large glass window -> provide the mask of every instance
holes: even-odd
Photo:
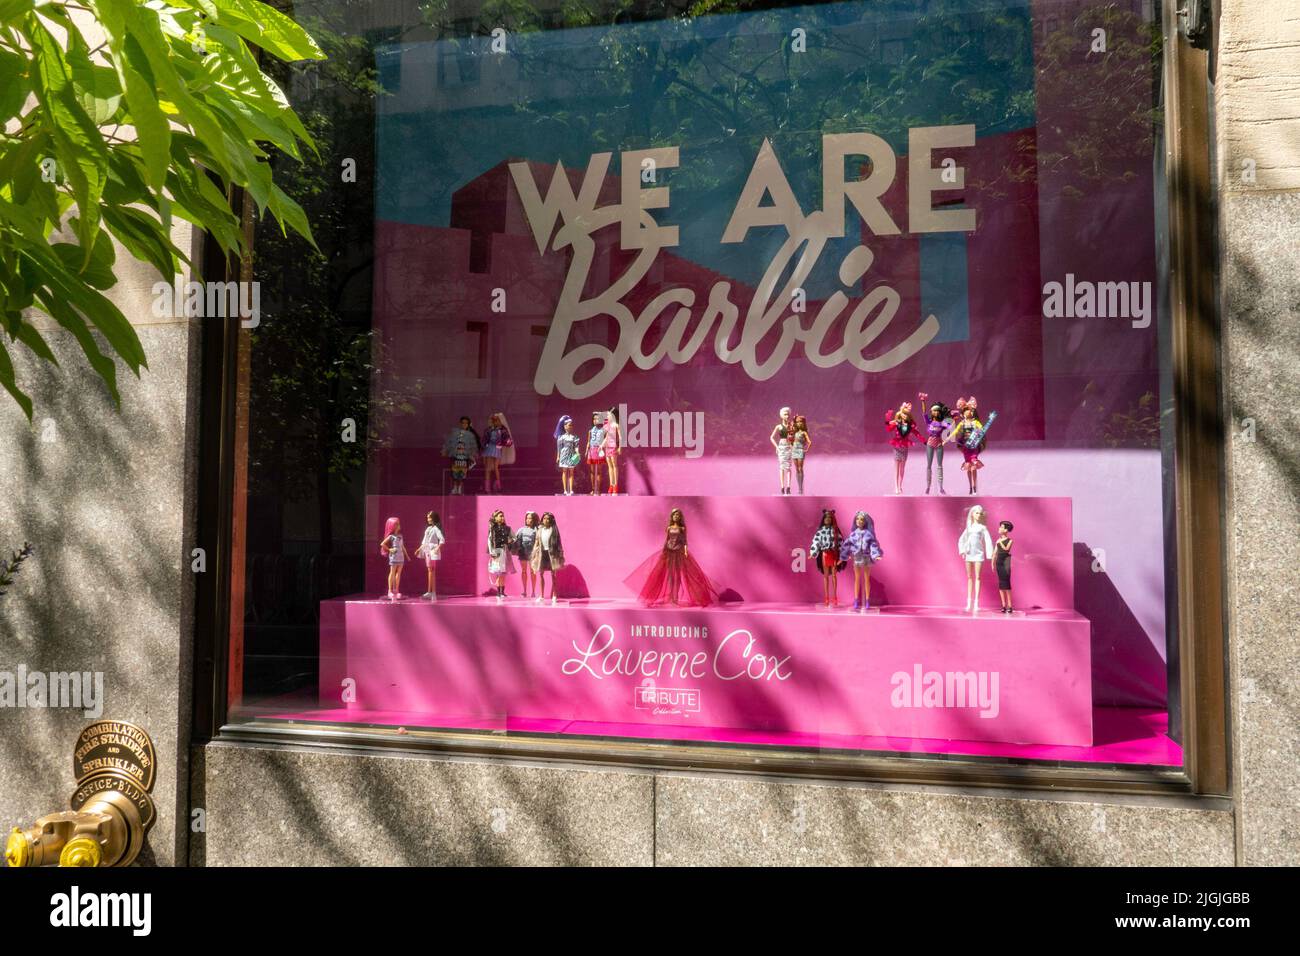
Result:
[[[229,694],[233,719],[865,754],[885,753],[1094,765],[1180,766],[1172,528],[1172,425],[1161,100],[1161,9],[1150,0],[849,0],[829,3],[579,4],[320,0],[292,5],[330,59],[283,71],[283,87],[317,141],[320,157],[277,163],[286,190],[307,208],[318,249],[259,226],[254,268],[261,285],[261,323],[241,333]]]

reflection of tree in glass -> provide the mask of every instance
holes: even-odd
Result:
[[[286,167],[284,190],[304,207],[314,227],[319,252],[293,236],[265,228],[255,244],[255,274],[262,285],[263,321],[250,335],[253,370],[250,389],[249,494],[289,502],[314,500],[318,510],[319,551],[326,555],[334,550],[332,487],[349,484],[363,473],[368,451],[383,444],[378,439],[385,416],[412,413],[410,396],[391,391],[374,393],[370,384],[385,361],[385,349],[371,328],[373,192],[368,171],[374,169],[373,138],[356,132],[372,128],[376,98],[380,95],[370,38],[344,35],[345,27],[335,19],[355,14],[347,3],[327,5],[328,15],[305,15],[328,58],[307,68],[280,69],[276,76],[318,144],[320,157]],[[341,161],[354,159],[358,173],[356,183],[343,182]],[[355,442],[343,441],[346,419],[355,421]]]
[[[1040,52],[1038,79],[1044,98],[1071,104],[1068,135],[1063,149],[1041,152],[1041,168],[1067,180],[1060,194],[1070,200],[1083,200],[1100,195],[1111,184],[1127,182],[1151,170],[1154,132],[1163,121],[1160,109],[1152,100],[1151,90],[1159,88],[1158,68],[1162,41],[1159,24],[1145,22],[1139,15],[1110,6],[1090,7],[1048,34]],[[1094,29],[1105,30],[1106,54],[1090,53]]]
[[[1160,439],[1160,417],[1157,399],[1153,392],[1148,391],[1122,409],[1109,408],[1097,398],[1100,392],[1095,382],[1089,382],[1084,389],[1079,411],[1093,422],[1102,443],[1110,448],[1158,448]]]
[[[488,34],[497,25],[519,35],[545,29],[627,24],[629,28],[602,34],[599,50],[588,53],[520,44],[512,49],[521,89],[551,89],[557,73],[567,82],[565,99],[524,100],[514,108],[549,128],[560,126],[593,150],[616,150],[685,142],[696,152],[722,154],[729,161],[684,164],[673,172],[674,185],[707,205],[713,195],[734,201],[735,177],[748,171],[764,137],[771,139],[797,197],[821,198],[821,134],[867,130],[883,137],[900,153],[906,150],[907,130],[913,126],[974,123],[980,136],[1031,126],[1034,100],[1033,51],[1030,20],[1024,11],[974,10],[964,0],[935,0],[920,13],[912,0],[808,6],[807,52],[794,52],[790,13],[761,0],[704,0],[688,4],[667,3],[669,28],[644,28],[630,21],[665,18],[664,4],[613,2],[566,3],[543,13],[524,0],[483,3],[475,17],[455,17],[461,8],[443,0],[421,4],[421,14],[439,39]],[[722,36],[702,36],[692,18],[751,11],[745,30]]]

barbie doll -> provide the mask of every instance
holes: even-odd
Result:
[[[811,445],[811,438],[807,423],[806,417],[802,415],[794,416],[794,433],[791,441],[792,447],[792,458],[800,494],[804,494],[804,469],[806,454]]]
[[[962,469],[968,479],[968,491],[972,496],[978,492],[978,469],[985,467],[979,458],[979,454],[984,448],[986,443],[983,439],[984,424],[977,417],[978,411],[975,396],[966,399],[958,398],[955,407],[960,418],[952,434],[952,440],[956,442],[963,455]],[[969,443],[972,439],[976,442],[973,446]]]
[[[503,603],[505,595],[504,579],[506,574],[515,572],[509,551],[512,538],[510,528],[506,523],[504,514],[500,509],[492,513],[489,525],[487,539],[487,552],[489,557],[488,572],[495,586],[497,602]]]
[[[388,558],[389,566],[387,595],[390,600],[401,599],[400,580],[402,569],[409,554],[405,548],[399,518],[391,517],[386,520],[383,538],[380,545],[381,554]]]
[[[441,548],[445,541],[445,537],[440,527],[440,516],[431,510],[426,516],[427,525],[421,542],[416,552],[417,557],[423,556],[426,564],[427,582],[427,590],[423,597],[436,602],[436,581],[437,563],[440,559]]]
[[[780,495],[790,495],[790,478],[793,453],[792,440],[794,436],[794,428],[789,407],[782,407],[779,412],[780,420],[773,430],[770,436],[770,442],[776,450],[778,461],[780,489]]]
[[[911,403],[903,402],[896,413],[892,408],[886,412],[886,428],[891,433],[890,443],[894,450],[895,476],[895,495],[901,495],[905,465],[912,442],[912,436],[916,426]]]
[[[557,604],[555,573],[564,568],[564,556],[558,526],[552,513],[546,512],[541,515],[541,524],[536,533],[531,554],[529,560],[532,571],[541,585],[541,593],[535,598],[539,602],[545,601],[545,574],[549,571],[551,575],[551,605]]]
[[[561,473],[562,485],[562,493],[567,496],[573,495],[574,470],[580,461],[580,439],[573,431],[573,423],[570,416],[564,414],[558,422],[555,433],[556,445],[556,463]]]
[[[464,495],[464,482],[468,472],[473,466],[481,447],[481,442],[478,434],[473,428],[469,416],[462,416],[457,427],[451,431],[443,447],[443,455],[449,459],[452,484],[451,494]]]
[[[1010,536],[1014,526],[1011,521],[1000,521],[999,526],[999,537],[995,543],[994,554],[994,569],[998,579],[1002,613],[1011,613],[1013,609],[1011,593],[1011,554],[1013,542]]]
[[[844,537],[838,525],[834,509],[823,509],[821,521],[814,534],[810,550],[810,557],[815,561],[823,576],[824,586],[825,607],[838,606],[837,573],[846,563],[841,559],[841,549]]]
[[[874,532],[874,522],[865,511],[858,511],[855,516],[853,528],[843,540],[840,550],[840,556],[843,561],[852,561],[854,572],[854,610],[869,610],[870,576],[871,564],[880,560],[884,555]]]
[[[719,601],[719,590],[689,554],[684,513],[679,509],[673,509],[670,514],[664,546],[660,551],[648,557],[625,581],[633,590],[637,590],[639,602],[647,606],[671,605],[676,606],[707,606]]]
[[[968,510],[966,526],[958,540],[958,552],[964,559],[967,574],[968,596],[966,611],[973,612],[977,610],[980,590],[980,574],[983,562],[987,559],[992,559],[994,555],[993,544],[987,528],[987,516],[983,506],[975,505]]]
[[[515,533],[512,542],[513,553],[519,559],[521,572],[523,594],[525,598],[534,596],[537,588],[538,576],[534,573],[531,561],[540,519],[536,511],[525,512],[524,523]]]
[[[482,453],[485,465],[485,493],[492,493],[494,480],[497,493],[502,492],[501,473],[500,468],[504,451],[508,447],[513,448],[513,441],[503,413],[497,412],[490,417],[488,427],[483,437]]]
[[[603,424],[603,412],[594,412],[592,416],[592,423],[588,433],[587,446],[585,456],[588,466],[591,489],[590,495],[599,495],[602,481],[602,465],[605,455],[604,449],[605,431]]]
[[[919,397],[926,423],[926,494],[930,494],[932,479],[932,465],[937,458],[938,492],[942,495],[946,495],[943,485],[943,467],[944,445],[951,437],[951,431],[954,425],[950,411],[944,403],[938,402],[927,405],[928,393],[920,392]]]
[[[606,414],[604,441],[604,455],[607,466],[610,486],[608,494],[617,495],[619,491],[620,432],[616,409],[610,408]]]

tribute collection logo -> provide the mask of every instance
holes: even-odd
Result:
[[[896,177],[897,156],[885,140],[868,132],[823,135],[823,208],[804,215],[769,140],[764,140],[720,242],[741,243],[751,228],[781,225],[789,236],[764,273],[738,331],[739,308],[729,299],[730,282],[715,282],[697,325],[690,329],[697,294],[689,288],[671,288],[656,296],[636,315],[622,302],[651,269],[661,249],[679,245],[678,226],[659,226],[648,210],[669,208],[669,186],[642,187],[657,180],[657,171],[679,166],[678,146],[621,152],[621,202],[597,208],[596,204],[613,153],[592,154],[576,197],[562,164],[558,163],[544,199],[527,163],[511,163],[509,168],[540,253],[572,247],[573,253],[534,379],[535,392],[582,400],[608,387],[630,361],[640,369],[652,369],[666,358],[675,365],[689,362],[713,331],[715,355],[729,364],[739,364],[752,379],[763,382],[779,372],[797,342],[802,342],[807,360],[822,369],[847,362],[865,373],[889,370],[917,353],[937,335],[941,323],[931,314],[902,341],[875,357],[864,354],[892,323],[901,301],[896,289],[879,284],[860,298],[842,324],[839,317],[850,302],[842,290],[827,298],[808,328],[789,310],[829,239],[845,237],[846,199],[875,235],[899,235],[902,231],[879,200]],[[939,169],[932,166],[931,151],[975,146],[975,126],[969,124],[909,129],[907,226],[910,233],[969,232],[976,228],[976,209],[933,209],[932,192],[964,188],[964,169],[948,158]],[[585,299],[596,246],[592,234],[614,224],[620,228],[620,249],[638,251],[631,265],[601,293]],[[612,316],[620,330],[615,348],[592,341],[568,348],[574,326],[598,316]],[[859,244],[842,259],[837,276],[846,289],[860,284],[874,260],[872,250]],[[845,160],[850,157],[867,157],[872,171],[864,180],[845,182]],[[658,346],[647,354],[641,343],[660,316],[671,316]],[[780,338],[763,360],[758,357],[759,345],[780,323]],[[598,369],[579,383],[578,369],[594,363]],[[775,286],[794,261],[793,271],[779,294]]]
[[[633,703],[634,708],[640,710],[650,710],[654,716],[675,715],[687,716],[701,711],[702,691],[698,688],[675,688],[659,687],[649,678],[645,678],[641,685],[634,688]]]

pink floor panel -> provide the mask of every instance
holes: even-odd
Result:
[[[464,718],[451,726],[429,723],[427,714],[386,711],[362,711],[344,708],[275,712],[254,708],[244,716],[300,723],[317,723],[509,733],[729,743],[733,744],[855,752],[883,752],[1008,758],[1056,762],[1173,767],[1182,766],[1182,748],[1167,736],[1168,722],[1166,712],[1139,708],[1098,708],[1093,711],[1094,746],[1018,745],[1014,744],[893,737],[843,737],[790,733],[763,733],[724,728],[666,728],[627,724],[515,718]]]

